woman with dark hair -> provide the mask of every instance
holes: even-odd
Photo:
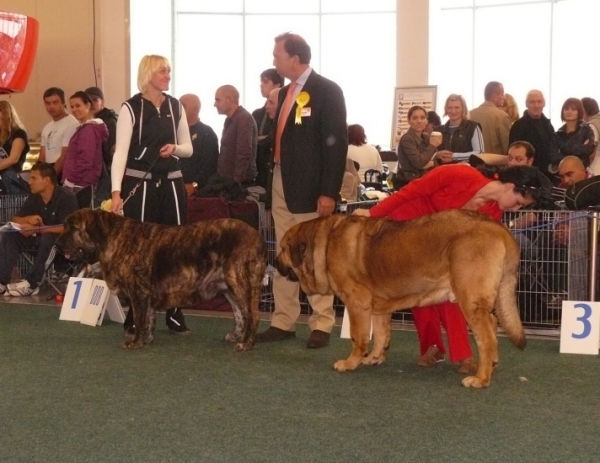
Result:
[[[436,155],[438,146],[443,142],[441,137],[430,137],[425,130],[428,122],[427,117],[427,112],[422,106],[414,106],[409,109],[407,116],[408,118],[409,128],[405,134],[401,137],[398,147],[398,163],[397,170],[394,181],[395,188],[399,189],[411,181],[420,177],[435,165],[434,158]]]
[[[15,109],[9,101],[0,101],[0,177],[3,181],[8,194],[23,194],[27,192],[24,180],[19,175],[22,170],[22,167],[30,148],[28,143],[27,136],[25,129],[20,120]]]
[[[367,144],[367,138],[363,127],[358,124],[353,124],[348,126],[348,144],[349,142],[347,157],[359,164],[358,175],[361,182],[365,181],[364,175],[367,170],[374,169],[380,172],[384,171],[381,157],[378,151],[373,145]]]
[[[556,131],[556,135],[561,159],[567,156],[571,155],[579,157],[583,161],[585,168],[589,167],[596,145],[593,132],[590,126],[583,121],[584,110],[581,100],[574,98],[568,98],[564,103],[561,110],[561,120],[566,123]]]
[[[71,138],[68,146],[62,173],[63,185],[73,190],[77,190],[90,185],[97,186],[102,174],[103,164],[102,145],[108,138],[108,130],[102,119],[94,119],[91,111],[92,101],[88,94],[82,91],[78,91],[70,97],[70,106],[72,114],[80,124]]]
[[[427,120],[428,122],[425,129],[425,131],[429,136],[434,131],[436,127],[438,127],[442,125],[440,116],[434,111],[428,111],[427,114]]]
[[[516,166],[491,174],[491,178],[480,171],[466,164],[453,164],[435,168],[421,178],[409,184],[369,210],[357,210],[354,214],[378,218],[387,217],[397,220],[411,220],[425,215],[450,209],[462,209],[482,212],[500,221],[503,211],[516,211],[522,207],[530,205],[548,195],[550,190],[549,181],[537,168],[529,166]],[[450,302],[445,302],[440,304],[413,309],[413,315],[419,338],[421,349],[421,356],[418,361],[419,366],[433,366],[438,362],[444,360],[445,350],[442,339],[441,323],[448,335],[450,362],[460,362],[459,373],[470,373],[476,371],[476,364],[473,360],[465,318],[457,304]]]

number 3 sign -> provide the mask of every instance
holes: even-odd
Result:
[[[560,343],[560,353],[587,354],[597,355],[599,350],[600,332],[600,302],[576,301],[563,301],[562,306],[562,313]]]

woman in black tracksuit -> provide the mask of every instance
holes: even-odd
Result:
[[[138,86],[140,92],[122,104],[117,124],[116,147],[111,169],[112,189],[112,212],[122,212],[125,216],[139,220],[169,225],[178,225],[186,223],[187,215],[186,191],[178,161],[179,157],[190,157],[193,150],[185,113],[179,101],[165,92],[169,87],[171,69],[168,60],[162,56],[148,55],[143,58],[138,68]],[[167,326],[177,333],[190,333],[180,308],[167,309]],[[132,335],[133,319],[131,309],[123,325],[127,333]]]

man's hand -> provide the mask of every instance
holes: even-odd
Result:
[[[187,183],[185,184],[186,192],[188,197],[193,196],[197,190],[196,190],[193,183]]]
[[[371,217],[370,211],[367,209],[359,209],[361,208],[357,209],[351,214],[354,215],[367,217]]]
[[[39,232],[39,227],[42,225],[34,225],[27,223],[23,224],[21,224],[21,226],[20,233],[24,236],[28,237],[33,235]]]
[[[325,196],[319,196],[318,201],[317,212],[320,217],[328,216],[334,213],[335,206],[335,200],[329,197]]]
[[[35,227],[39,227],[39,226],[43,225],[43,221],[40,215],[32,215],[30,216],[25,217],[25,223],[28,225]]]

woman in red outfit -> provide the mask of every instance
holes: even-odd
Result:
[[[500,221],[503,211],[516,211],[523,206],[531,205],[547,193],[547,183],[543,175],[537,168],[529,166],[517,166],[508,168],[495,174],[490,178],[480,171],[466,164],[458,164],[437,167],[419,179],[413,181],[397,192],[369,210],[359,209],[354,214],[380,218],[387,217],[396,220],[408,220],[449,209],[464,209],[482,212]],[[460,362],[459,373],[469,373],[476,370],[476,365],[473,361],[466,321],[457,303],[445,302],[433,306],[421,307],[413,311],[414,320],[418,332],[422,355],[417,363],[422,366],[432,366],[444,359],[445,352],[440,323],[444,326],[448,335],[450,362]]]

